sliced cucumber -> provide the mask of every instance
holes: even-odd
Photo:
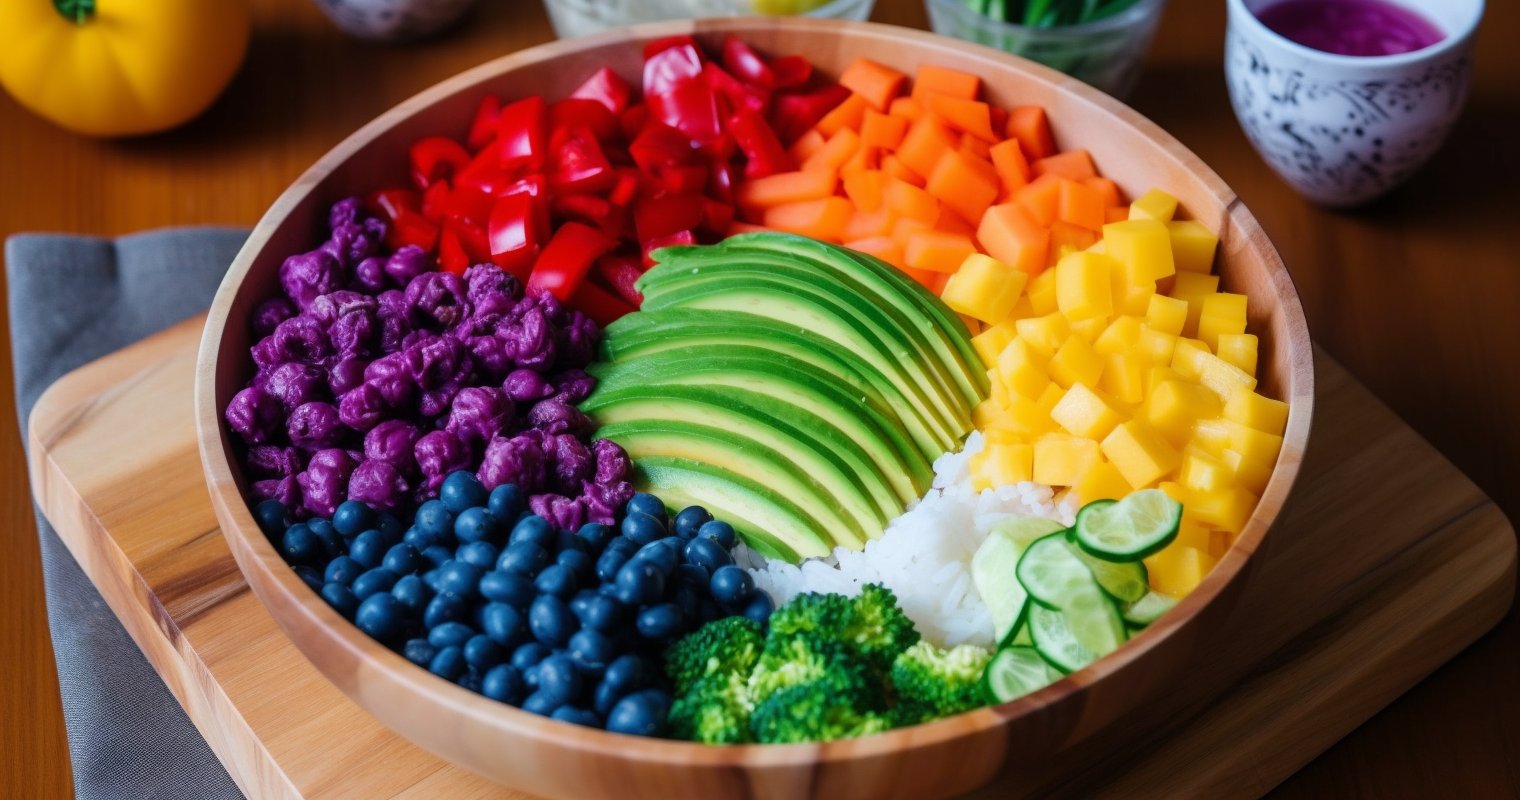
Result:
[[[1126,606],[1123,611],[1123,617],[1127,623],[1143,627],[1149,625],[1176,605],[1178,601],[1172,597],[1154,592],[1151,592]]]
[[[1052,677],[1052,670],[1038,651],[1030,647],[1017,646],[1004,648],[996,654],[985,669],[983,681],[987,694],[995,704],[1007,702],[1045,687],[1062,676],[1058,672]]]
[[[1063,613],[1032,603],[1028,612],[1028,624],[1034,647],[1045,660],[1064,673],[1076,672],[1096,660],[1098,655],[1075,639]]]
[[[997,525],[978,549],[971,562],[971,574],[980,595],[987,606],[994,626],[994,640],[1001,645],[1011,638],[1022,619],[1028,595],[1016,576],[1017,564],[1031,542],[1064,528],[1059,523],[1045,518],[1022,517],[1008,520]]]
[[[1027,621],[1027,613],[1028,605],[1026,604],[1024,617],[1016,627],[1015,631],[1008,641],[1008,646],[1032,646],[1033,640],[1030,631],[1030,627]]]
[[[1123,604],[1134,603],[1149,593],[1148,571],[1142,562],[1114,562],[1094,556],[1078,547],[1072,549],[1089,569],[1103,590]],[[1068,540],[1075,544],[1075,535],[1069,535]]]
[[[1069,634],[1086,649],[1100,656],[1111,652],[1126,640],[1126,635],[1116,602],[1101,587],[1093,574],[1063,534],[1053,534],[1036,541],[1030,546],[1019,563],[1017,573],[1019,580],[1036,604],[1058,611],[1065,619]],[[1036,646],[1040,645],[1039,633],[1037,629],[1033,632]]]
[[[1166,547],[1177,536],[1183,505],[1158,489],[1145,489],[1133,493],[1118,501],[1095,501],[1086,505],[1078,512],[1074,530],[1077,543],[1086,551],[1102,559],[1121,562],[1138,561]]]

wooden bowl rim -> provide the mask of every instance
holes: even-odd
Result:
[[[1292,279],[1254,217],[1222,179],[1171,135],[1126,105],[1067,75],[1005,52],[919,30],[881,24],[800,17],[748,18],[658,22],[535,46],[497,58],[438,83],[385,112],[336,145],[281,194],[259,222],[231,266],[210,308],[196,367],[195,416],[201,456],[213,502],[241,569],[258,574],[249,583],[268,608],[265,591],[275,591],[314,628],[320,629],[368,672],[387,674],[444,709],[503,732],[532,737],[543,743],[627,760],[676,765],[797,766],[899,753],[977,734],[1074,694],[1139,660],[1166,637],[1187,624],[1239,574],[1261,542],[1297,478],[1312,419],[1314,370],[1307,325]],[[830,32],[918,46],[949,43],[1004,64],[1090,105],[1155,142],[1175,163],[1212,188],[1235,236],[1246,237],[1271,275],[1288,336],[1276,344],[1292,353],[1290,413],[1282,451],[1267,487],[1242,534],[1205,579],[1176,609],[1113,653],[1047,687],[1010,702],[927,723],[862,738],[815,744],[718,746],[619,734],[554,721],[490,699],[430,674],[374,640],[338,614],[289,569],[258,528],[236,484],[215,393],[217,357],[235,296],[261,250],[290,213],[333,171],[386,130],[450,96],[513,69],[603,45],[685,34],[743,33],[779,30]]]

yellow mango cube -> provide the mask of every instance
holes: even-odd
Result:
[[[1193,491],[1192,496],[1193,502],[1191,509],[1195,518],[1206,524],[1238,535],[1243,529],[1257,505],[1258,499],[1255,495],[1241,489],[1228,487],[1209,491]]]
[[[1113,318],[1093,342],[1094,350],[1101,354],[1108,355],[1133,352],[1140,336],[1141,320],[1133,316],[1124,315]]]
[[[1005,321],[991,326],[971,338],[972,346],[981,358],[984,365],[991,367],[997,363],[997,358],[1016,336],[1017,332],[1013,323]]]
[[[1219,335],[1244,333],[1247,322],[1246,316],[1247,300],[1245,295],[1229,293],[1219,293],[1204,298],[1200,314],[1197,338],[1209,344],[1211,350],[1217,350],[1217,340]]]
[[[1194,519],[1185,516],[1180,525],[1174,543],[1208,552],[1212,542],[1211,532],[1208,527]]]
[[[1066,390],[1053,382],[1052,381],[1034,402],[1048,417],[1055,407],[1066,394]]]
[[[1192,491],[1175,481],[1161,481],[1156,488],[1184,506],[1183,513],[1183,520],[1187,521],[1192,519],[1188,514],[1188,508],[1192,502]]]
[[[995,366],[986,371],[990,387],[987,400],[1001,407],[1006,407],[1011,401],[1012,397],[1005,383],[1000,369]]]
[[[941,293],[941,298],[952,310],[989,324],[996,324],[1008,316],[1021,295],[1028,280],[1028,274],[1009,266],[985,254],[973,253],[964,260],[959,269],[949,277]]]
[[[1145,400],[1144,381],[1144,373],[1150,362],[1143,355],[1125,354],[1104,354],[1105,362],[1097,388],[1128,404],[1139,404]]]
[[[1218,237],[1199,221],[1170,221],[1166,223],[1171,241],[1175,266],[1178,271],[1202,274],[1209,274],[1212,270],[1213,261],[1219,241]]]
[[[1264,432],[1231,420],[1226,419],[1220,421],[1228,436],[1228,448],[1236,451],[1244,458],[1267,464],[1275,464],[1283,442],[1283,437]]]
[[[1091,386],[1097,386],[1104,367],[1104,361],[1083,338],[1074,335],[1067,338],[1058,351],[1048,362],[1048,370],[1050,378],[1063,388],[1068,389],[1074,384],[1081,383]]]
[[[1136,351],[1146,356],[1153,366],[1169,366],[1173,360],[1175,350],[1179,337],[1150,328],[1149,323],[1142,323],[1139,336],[1136,343]]]
[[[1115,466],[1130,485],[1138,489],[1148,486],[1177,469],[1181,460],[1179,452],[1156,430],[1141,420],[1131,420],[1114,428],[1101,442],[1101,451]]]
[[[1022,443],[994,443],[988,442],[982,451],[972,456],[970,462],[974,490],[980,491],[1032,480],[1032,446]]]
[[[1107,254],[1107,247],[1103,240],[1100,238],[1092,245],[1087,248],[1086,252],[1098,254]]]
[[[1124,417],[1103,398],[1086,385],[1078,383],[1071,386],[1050,411],[1051,418],[1066,431],[1077,437],[1101,440],[1124,421]]]
[[[1026,295],[1029,299],[1033,316],[1043,316],[1058,311],[1056,288],[1056,275],[1054,270],[1046,269],[1029,281],[1026,287]]]
[[[1181,600],[1192,592],[1218,561],[1206,552],[1174,542],[1165,549],[1145,559],[1151,588],[1157,592]]]
[[[1058,312],[1016,321],[1015,326],[1019,338],[1025,341],[1028,345],[1046,356],[1053,355],[1070,336],[1070,324],[1066,317]]]
[[[1217,293],[1220,279],[1216,276],[1189,272],[1183,272],[1176,275],[1173,286],[1169,294],[1173,298],[1182,300],[1188,304],[1188,313],[1182,335],[1195,338],[1205,299]]]
[[[1204,387],[1187,381],[1164,381],[1146,398],[1142,413],[1143,418],[1175,446],[1182,446],[1192,437],[1195,424],[1200,420],[1211,419],[1218,416],[1221,406],[1219,399]]]
[[[1026,339],[1018,337],[998,356],[998,369],[1008,390],[1015,394],[1030,398],[1038,398],[1049,383],[1048,370],[1048,357],[1030,345]]]
[[[1185,381],[1183,377],[1170,367],[1162,366],[1154,366],[1146,371],[1145,380],[1145,392],[1147,396],[1151,395],[1160,385],[1170,380]]]
[[[1198,340],[1186,338],[1178,338],[1175,345],[1170,366],[1185,378],[1192,381],[1201,381],[1204,357],[1212,357],[1212,353],[1206,344]]]
[[[1049,415],[1049,411],[1034,400],[1017,395],[1004,410],[1005,414],[1004,420],[1007,427],[1020,432],[1028,439],[1032,439],[1040,435],[1054,430],[1056,426]],[[1060,391],[1053,383],[1048,388]]]
[[[1273,467],[1269,464],[1245,458],[1237,451],[1226,448],[1221,455],[1222,462],[1233,471],[1237,485],[1259,496],[1263,493],[1270,479]]]
[[[1103,229],[1103,238],[1106,243],[1107,253],[1122,265],[1126,281],[1133,286],[1149,281],[1156,281],[1175,274],[1170,236],[1164,223],[1153,219],[1132,219],[1105,225]]]
[[[1027,444],[1027,437],[1021,432],[999,424],[982,429],[985,442],[992,444]]]
[[[1076,252],[1062,258],[1055,268],[1057,307],[1067,319],[1074,322],[1095,317],[1107,318],[1113,315],[1114,306],[1111,288],[1111,277],[1116,263],[1109,256],[1084,252]]]
[[[1153,188],[1130,204],[1129,220],[1146,219],[1153,220],[1165,223],[1172,220],[1177,209],[1178,202],[1176,198],[1158,189]]]
[[[1222,458],[1224,450],[1231,446],[1230,429],[1226,420],[1218,419],[1200,419],[1194,424],[1192,437],[1189,441],[1189,446],[1195,447],[1217,458]]]
[[[1042,437],[1033,444],[1033,480],[1038,483],[1054,486],[1075,486],[1083,475],[1102,459],[1097,440],[1054,434]]]
[[[1199,382],[1217,394],[1222,401],[1226,401],[1238,391],[1251,391],[1255,389],[1257,382],[1255,378],[1220,358],[1211,354],[1203,354],[1197,359],[1198,377]]]
[[[1183,453],[1178,479],[1183,485],[1196,492],[1206,492],[1232,488],[1235,484],[1233,473],[1222,461],[1196,448],[1191,448]]]
[[[1223,416],[1227,419],[1269,434],[1282,435],[1286,426],[1289,410],[1287,403],[1265,397],[1256,392],[1238,391],[1225,402]]]
[[[1220,333],[1215,351],[1219,357],[1250,375],[1256,376],[1258,353],[1258,338],[1250,334],[1238,334]]]
[[[1188,305],[1186,301],[1157,294],[1150,298],[1144,319],[1154,330],[1176,336],[1181,335],[1186,324],[1188,313]]]
[[[1009,417],[1007,409],[990,399],[978,404],[971,412],[971,419],[974,426],[980,430],[984,430],[995,427],[1007,426]]]
[[[1101,499],[1110,499],[1119,500],[1131,493],[1133,489],[1125,480],[1117,468],[1107,461],[1099,460],[1087,470],[1073,487],[1081,503],[1086,503]]]
[[[1094,342],[1106,327],[1108,322],[1107,318],[1096,317],[1070,323],[1071,336],[1079,337],[1090,344]]]
[[[1116,295],[1115,302],[1116,312],[1139,317],[1143,317],[1148,310],[1150,299],[1157,294],[1156,281],[1150,281],[1136,286],[1126,286],[1122,293]]]

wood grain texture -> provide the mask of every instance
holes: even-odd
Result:
[[[1239,600],[1227,613],[1227,628],[1201,640],[1199,657],[1134,713],[1087,741],[1044,758],[1016,763],[968,799],[1059,797],[1255,798],[1480,635],[1507,610],[1513,595],[1515,547],[1511,528],[1493,504],[1327,357],[1319,359],[1319,416],[1331,433],[1315,439],[1303,464],[1305,485],[1284,510],[1282,527]],[[216,522],[204,483],[189,455],[195,448],[190,396],[199,323],[196,319],[73,373],[48,390],[32,419],[34,486],[47,513],[250,798],[527,798],[417,748],[358,708],[304,658],[244,584]],[[146,428],[158,433],[153,447],[112,448],[120,457],[100,459],[101,441],[137,436]],[[1408,502],[1415,484],[1435,488],[1428,501]]]
[[[1132,104],[1203,158],[1247,201],[1292,271],[1317,339],[1512,514],[1520,511],[1515,453],[1520,451],[1520,429],[1511,400],[1520,389],[1520,316],[1512,312],[1520,287],[1510,230],[1520,211],[1520,160],[1511,142],[1520,105],[1520,3],[1490,3],[1479,35],[1472,98],[1447,147],[1405,188],[1361,213],[1332,213],[1307,205],[1276,179],[1249,146],[1231,114],[1222,76],[1223,3],[1171,0]],[[328,149],[372,117],[438,80],[511,50],[553,39],[542,9],[536,2],[481,3],[466,24],[438,40],[408,47],[382,48],[345,39],[329,26],[309,0],[252,0],[255,30],[248,61],[224,97],[202,118],[166,135],[119,142],[85,140],[52,127],[0,96],[0,237],[31,229],[113,235],[164,225],[211,223],[253,225],[287,185]],[[1272,792],[1274,798],[1520,797],[1513,766],[1520,755],[1520,615],[1512,611],[1499,627]],[[16,644],[0,652],[0,795],[63,798],[72,790],[52,667],[20,438],[7,426],[0,433],[0,512],[10,553],[0,563],[1,633]],[[873,20],[922,28],[927,22],[919,0],[878,0]],[[0,416],[14,417],[6,327],[0,327]]]

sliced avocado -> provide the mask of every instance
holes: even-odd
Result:
[[[687,347],[714,348],[738,344],[764,348],[781,355],[802,360],[830,373],[861,391],[878,397],[896,414],[926,460],[931,461],[958,445],[954,433],[931,412],[912,401],[896,383],[853,351],[811,331],[787,323],[750,314],[738,315],[698,309],[673,308],[626,315],[606,328],[600,358],[612,362],[630,360],[667,349]]]
[[[628,386],[676,384],[734,387],[767,395],[812,413],[851,438],[870,455],[893,486],[901,503],[919,498],[932,481],[931,465],[906,438],[895,414],[884,403],[873,405],[871,395],[804,361],[746,345],[731,345],[720,348],[674,348],[616,364],[595,364],[587,370],[599,380],[599,387],[611,391]]]
[[[804,469],[828,489],[836,502],[859,521],[863,530],[879,529],[902,512],[904,506],[879,468],[854,441],[815,416],[766,395],[739,389],[679,385],[626,387],[612,391],[595,390],[579,407],[599,426],[615,423],[657,419],[689,422],[733,431],[775,450]],[[859,549],[864,541],[848,542],[838,538],[837,543]]]
[[[688,422],[668,420],[640,420],[608,424],[598,429],[595,436],[616,442],[636,461],[651,457],[676,457],[706,463],[744,477],[789,499],[820,525],[818,536],[832,546],[839,529],[851,530],[851,535],[838,537],[845,540],[875,538],[883,533],[879,525],[865,530],[854,517],[841,511],[830,491],[808,472],[775,450],[734,432]]]
[[[780,494],[739,475],[709,464],[682,458],[654,456],[635,460],[633,482],[637,489],[660,497],[668,507],[702,506],[719,518],[729,522],[749,546],[764,556],[796,563],[804,558],[824,556],[831,551],[830,543],[819,535],[818,523]]]

